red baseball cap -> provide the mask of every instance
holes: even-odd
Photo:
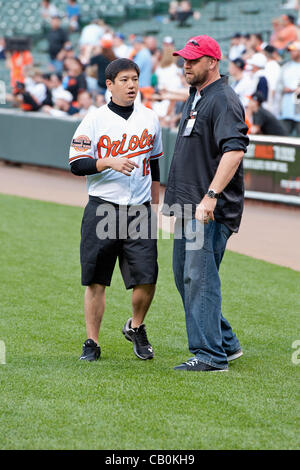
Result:
[[[203,56],[209,56],[215,58],[219,60],[221,59],[221,50],[219,45],[216,40],[215,40],[209,36],[205,35],[196,36],[189,39],[184,48],[178,51],[173,52],[173,56],[180,56],[188,60],[194,60],[199,58]]]

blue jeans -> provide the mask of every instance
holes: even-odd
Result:
[[[203,362],[215,367],[222,368],[227,366],[227,356],[240,348],[240,344],[229,323],[223,316],[221,310],[221,284],[219,274],[219,267],[224,254],[227,241],[231,234],[230,230],[223,224],[212,221],[204,225],[195,220],[191,221],[193,231],[203,231],[203,246],[196,246],[196,249],[187,249],[190,239],[190,235],[186,239],[186,232],[181,219],[177,219],[175,227],[175,235],[177,232],[178,240],[174,235],[173,269],[176,286],[182,298],[185,313],[188,342],[190,352]]]

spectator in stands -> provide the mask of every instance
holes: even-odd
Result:
[[[78,104],[79,112],[76,114],[74,114],[74,117],[79,117],[77,118],[83,119],[86,115],[89,112],[97,109],[97,107],[93,104],[93,100],[92,95],[91,93],[85,90],[86,91],[81,91],[78,95]]]
[[[190,1],[186,0],[181,0],[183,1],[180,1],[178,6],[176,15],[176,19],[178,22],[178,26],[181,27],[185,25],[188,19],[194,15],[194,12],[191,5]]]
[[[117,32],[114,34],[113,41],[113,46],[114,54],[115,54],[117,58],[129,58],[131,53],[132,48],[128,45],[125,42],[125,38],[124,34]]]
[[[277,35],[277,39],[271,44],[282,54],[290,42],[297,41],[298,37],[298,29],[295,23],[295,18],[291,15],[282,15],[281,19],[282,23],[282,28]]]
[[[47,89],[44,83],[42,74],[40,70],[31,68],[27,73],[25,79],[23,83],[17,81],[12,95],[7,95],[8,101],[12,101],[14,106],[18,107],[24,111],[38,111],[47,101]]]
[[[26,71],[32,66],[33,62],[33,56],[29,50],[22,51],[16,50],[12,50],[10,51],[6,51],[6,60],[5,64],[8,69],[10,69],[10,84],[12,89],[16,88],[15,87],[17,82],[24,84]]]
[[[46,89],[46,97],[43,103],[43,105],[46,105],[53,106],[54,102],[52,97],[51,80],[51,74],[49,73],[43,73],[42,76],[42,83],[45,85]]]
[[[251,34],[247,33],[243,35],[241,41],[243,44],[245,49],[241,56],[242,59],[246,61],[256,52],[253,45],[251,37]]]
[[[57,72],[62,72],[63,68],[63,61],[58,59],[58,55],[65,45],[69,40],[68,35],[65,30],[61,26],[61,20],[58,15],[51,18],[51,28],[47,35],[48,42],[49,46],[49,52],[52,68]]]
[[[152,58],[151,54],[149,50],[146,46],[144,40],[141,36],[136,36],[133,43],[134,53],[134,62],[138,65],[140,70],[139,83],[140,88],[149,87],[151,86],[152,70]]]
[[[168,12],[169,16],[169,20],[172,21],[176,21],[177,17],[177,11],[179,6],[179,2],[177,1],[171,1],[169,4]]]
[[[80,59],[83,64],[89,64],[93,48],[99,45],[101,39],[105,32],[105,26],[103,21],[95,17],[90,23],[83,27],[80,36],[79,41],[80,55]]]
[[[38,109],[49,101],[49,97],[47,93],[47,87],[44,81],[42,71],[36,68],[32,68],[29,72],[25,80],[25,87],[26,91],[32,96],[35,101],[37,105],[37,109]]]
[[[5,39],[4,37],[0,37],[0,60],[5,60],[6,56],[6,52],[5,50],[6,46]]]
[[[152,35],[148,35],[144,37],[144,41],[145,45],[149,50],[152,56],[158,53],[159,51],[159,49],[156,37]]]
[[[84,71],[83,65],[78,58],[74,57],[75,58],[69,58],[67,64],[66,75],[63,81],[63,86],[71,93],[73,97],[73,101],[77,101],[77,97],[80,92],[87,89],[87,82],[86,77]]]
[[[280,79],[281,99],[280,119],[282,119],[289,135],[295,134],[300,137],[300,111],[297,103],[300,92],[300,40],[292,43],[287,47],[290,54],[290,60],[282,66],[282,70]]]
[[[264,97],[261,92],[257,92],[252,95],[247,107],[247,115],[251,121],[250,134],[259,134],[279,136],[287,136],[287,131],[279,120],[270,112],[261,105],[264,101]]]
[[[170,37],[165,37],[163,41],[162,55],[158,66],[156,67],[155,72],[157,83],[156,87],[159,95],[158,95],[153,103],[153,109],[159,117],[162,125],[167,125],[168,119],[173,112],[173,107],[177,105],[175,101],[163,98],[163,94],[169,92],[176,91],[182,88],[182,83],[181,78],[182,74],[182,70],[177,67],[176,63],[176,59],[173,55],[174,49],[174,40]]]
[[[73,58],[76,57],[75,51],[71,41],[68,41],[57,55],[57,60],[61,62],[63,62],[63,68],[65,68],[65,63],[69,58]]]
[[[78,31],[79,29],[80,9],[79,5],[78,5],[76,0],[68,0],[68,3],[66,9],[67,18],[69,29],[71,32]]]
[[[62,90],[63,92],[64,88],[62,84],[62,75],[59,73],[51,73],[50,76],[50,80],[48,84],[48,86],[51,92],[52,97],[52,101],[54,104],[55,100],[56,94],[59,94]]]
[[[105,96],[102,94],[97,94],[95,98],[95,103],[96,107],[100,107],[104,105],[108,102],[109,102],[110,98],[109,99],[107,102],[105,99]]]
[[[87,83],[87,90],[94,96],[100,93],[97,77],[98,77],[97,69],[93,66],[87,65],[89,66],[84,66],[84,70]]]
[[[154,36],[150,35],[148,35],[144,37],[144,41],[146,48],[150,51],[152,58],[152,72],[156,68],[160,59],[161,55],[161,51],[159,47],[158,46],[157,40]]]
[[[262,35],[258,33],[253,33],[251,34],[250,35],[250,46],[255,52],[259,52],[262,50],[263,40]]]
[[[291,9],[298,10],[299,8],[299,0],[286,0],[286,2],[283,2],[281,6],[281,8],[286,9]]]
[[[182,87],[181,80],[182,70],[179,69],[176,64],[177,60],[173,55],[174,49],[174,41],[172,37],[168,36],[164,38],[161,58],[157,67],[155,70],[155,74],[157,78],[157,87],[158,91],[164,90],[169,91],[173,91],[178,89]]]
[[[243,42],[243,38],[241,34],[242,33],[236,33],[232,36],[228,55],[228,59],[231,61],[241,57],[246,51],[245,45]]]
[[[267,61],[264,72],[267,79],[268,85],[268,98],[264,103],[264,107],[277,117],[279,114],[279,102],[277,94],[279,83],[281,71],[281,67],[279,63],[280,59],[280,56],[277,51],[274,47],[268,44],[262,51],[266,57]]]
[[[256,91],[260,91],[264,97],[264,101],[266,101],[268,97],[268,84],[267,79],[265,75],[265,69],[267,62],[266,56],[262,53],[258,52],[253,55],[247,62],[247,65],[251,67],[251,78],[253,82],[253,87]]]
[[[51,20],[51,18],[58,15],[59,13],[55,5],[50,3],[50,0],[42,0],[40,9],[42,18],[43,20],[46,24],[50,24]]]
[[[109,63],[117,58],[113,50],[113,36],[109,33],[105,33],[100,41],[101,47],[95,55],[91,57],[90,66],[97,66],[97,76],[99,91],[100,93],[105,94],[106,88],[105,69]]]
[[[272,23],[272,32],[269,39],[269,44],[273,46],[274,48],[274,43],[278,40],[278,36],[280,32],[283,28],[282,18],[280,17],[276,18],[273,18]]]
[[[229,75],[231,79],[231,86],[239,97],[245,109],[247,105],[249,100],[249,96],[254,93],[256,88],[256,84],[248,72],[245,71],[245,67],[246,63],[242,58],[236,58],[229,63],[229,67],[228,69]]]
[[[61,91],[56,93],[55,96],[54,107],[48,106],[43,106],[42,111],[53,116],[59,117],[68,116],[72,116],[78,113],[80,110],[72,105],[73,96],[69,91],[65,90],[61,90]]]

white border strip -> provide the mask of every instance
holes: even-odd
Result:
[[[298,137],[290,137],[276,136],[258,135],[254,135],[248,134],[249,139],[251,143],[277,145],[289,146],[300,147],[300,138]]]
[[[267,201],[272,202],[280,202],[290,204],[300,205],[300,196],[288,195],[267,193],[255,191],[245,191],[245,197],[251,199],[258,199]]]

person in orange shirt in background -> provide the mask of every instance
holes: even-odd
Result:
[[[282,15],[281,18],[282,29],[278,32],[277,37],[272,44],[275,48],[277,48],[279,53],[282,53],[286,48],[289,43],[298,40],[298,29],[295,23],[295,18],[291,15]]]
[[[24,73],[25,67],[33,66],[33,57],[29,49],[24,51],[12,51],[6,53],[6,65],[10,70],[10,76],[11,80],[10,82],[12,89],[15,89],[17,82],[24,83],[25,79],[25,75]]]

